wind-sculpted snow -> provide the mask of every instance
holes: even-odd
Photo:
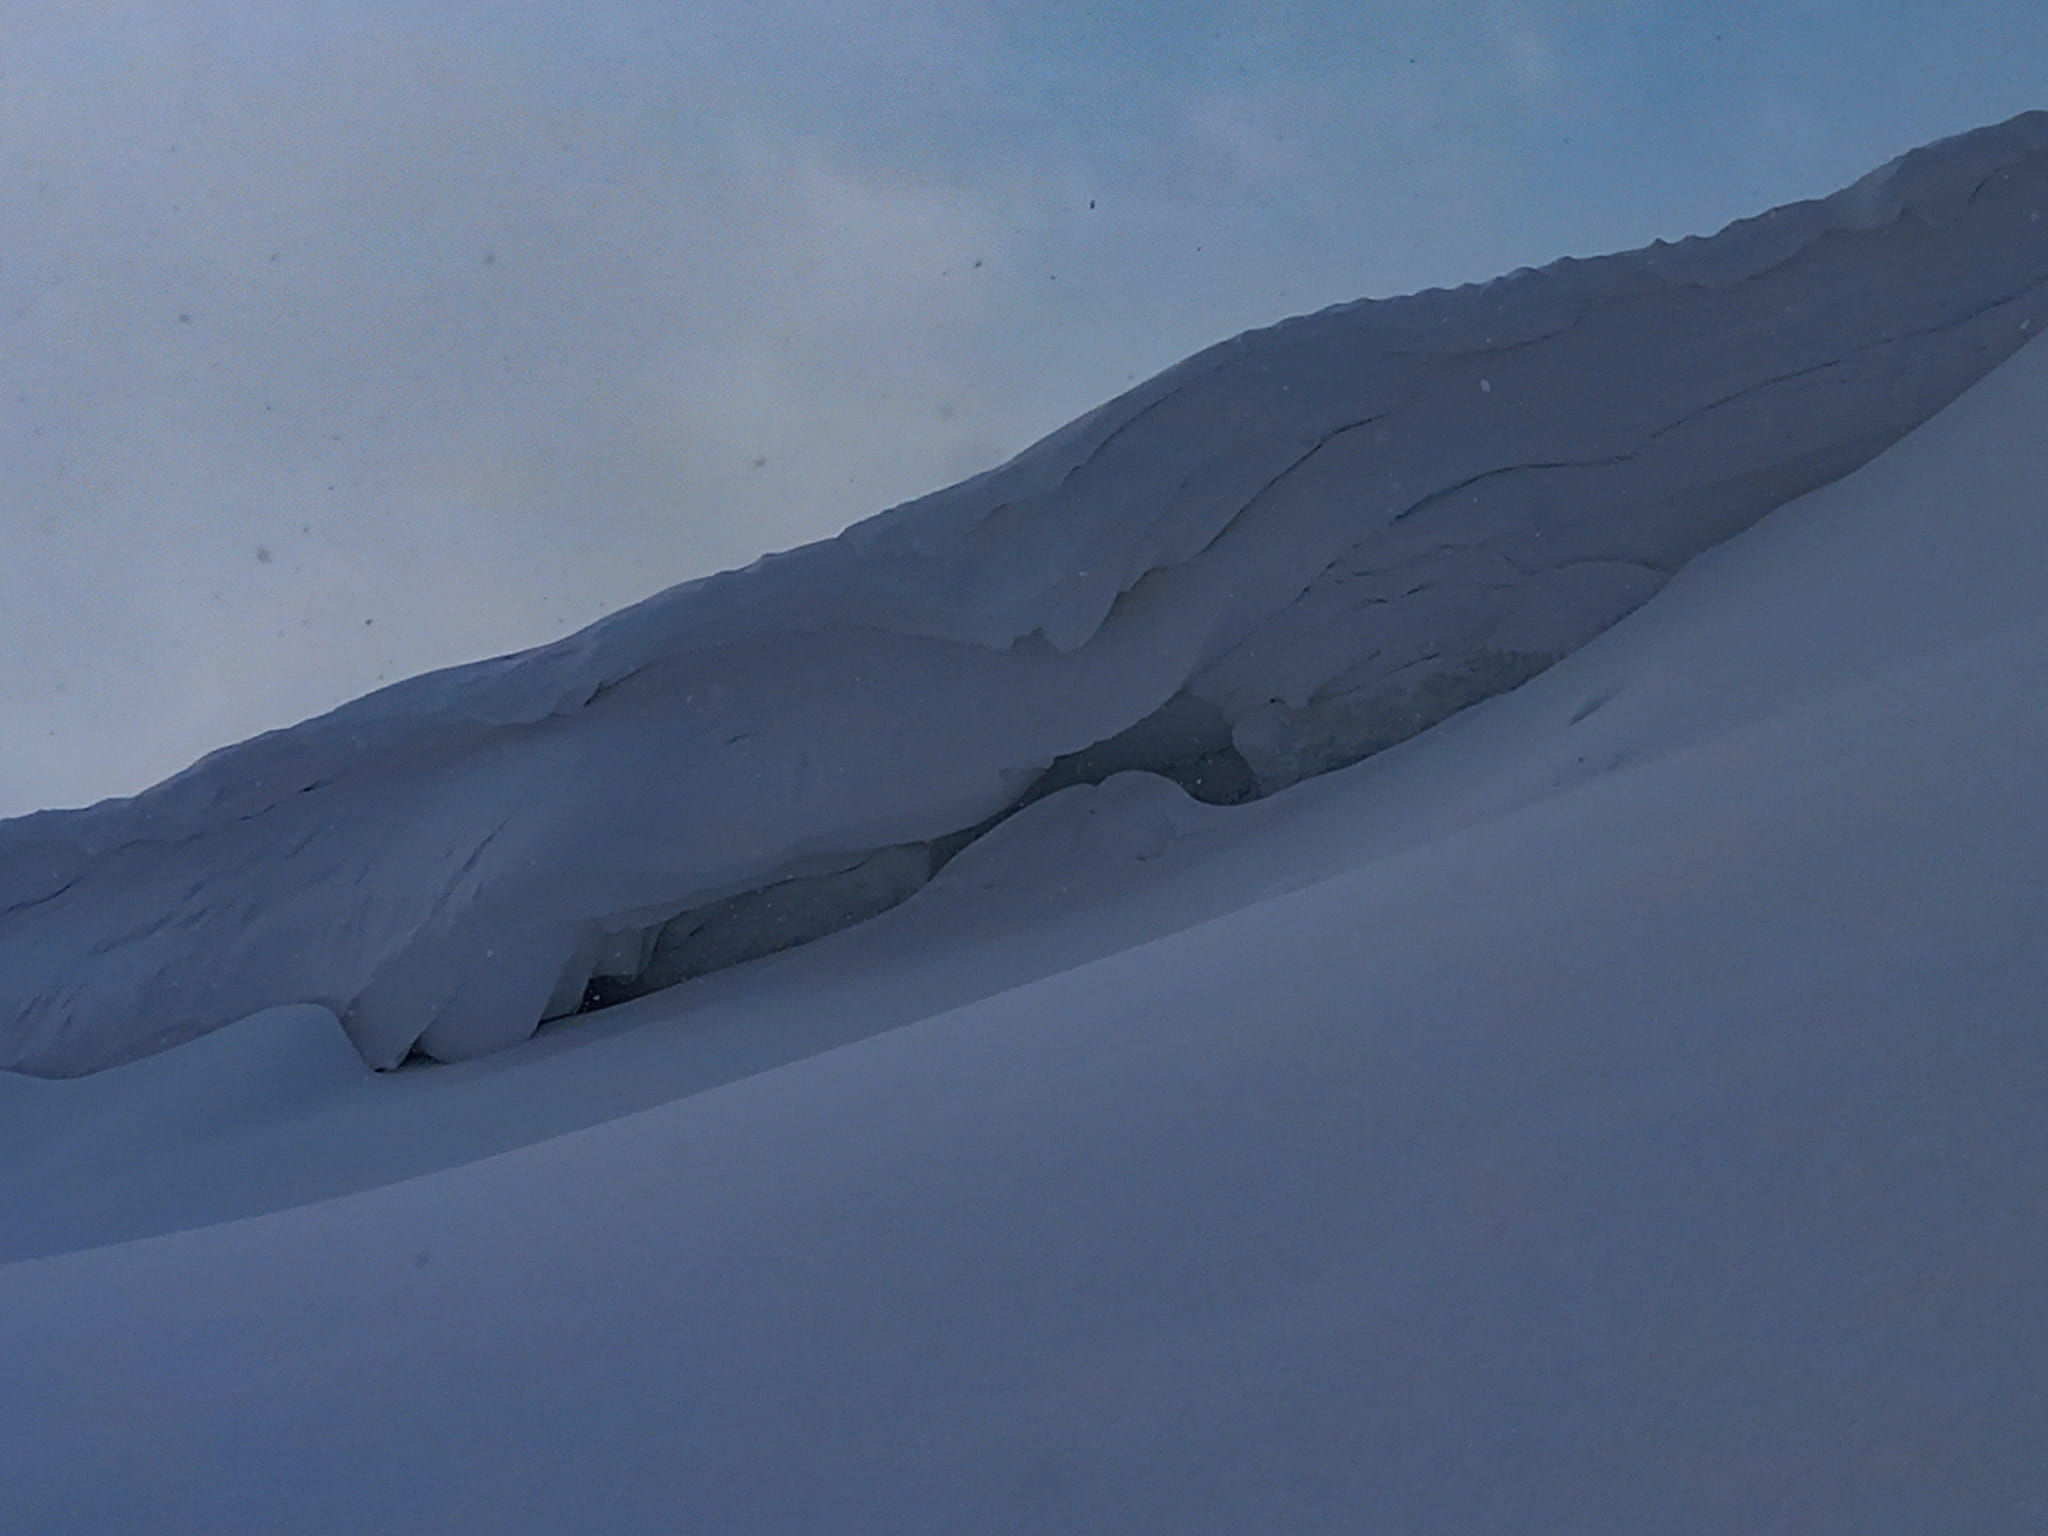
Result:
[[[753,567],[674,588],[550,647],[406,681],[294,728],[220,751],[142,796],[0,824],[0,1067],[67,1076],[146,1054],[280,1004],[328,1007],[372,1065],[473,1055],[524,1039],[540,1022],[803,941],[898,902],[982,829],[1059,785],[1146,768],[1218,803],[1247,798],[1360,758],[1531,675],[1644,602],[1689,557],[1871,457],[1942,407],[2048,323],[2048,114],[2037,113],[1908,155],[1832,198],[1781,209],[1714,236],[1291,320],[1208,349],[985,474]]]

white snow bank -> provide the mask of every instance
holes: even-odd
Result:
[[[1789,498],[1850,470],[1929,416],[2048,322],[2048,113],[1909,154],[1838,196],[1745,221],[1712,238],[1514,275],[1481,287],[1345,306],[1212,347],[986,474],[754,567],[673,589],[553,646],[402,683],[298,727],[225,750],[135,799],[0,824],[0,1066],[64,1076],[130,1059],[283,1002],[330,1008],[370,1063],[469,1056],[515,1042],[599,981],[628,986],[665,952],[679,976],[720,955],[744,957],[913,887],[971,831],[1020,803],[1090,747],[1088,776],[1152,767],[1231,799],[1354,760],[1530,675],[1644,601],[1683,562]]]

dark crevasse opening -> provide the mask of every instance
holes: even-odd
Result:
[[[802,874],[673,915],[656,925],[598,935],[572,960],[547,1015],[550,1020],[602,1010],[719,970],[793,948],[870,919],[910,898],[965,848],[1031,804],[1072,786],[1099,784],[1120,773],[1142,770],[1169,779],[1199,802],[1222,806],[1242,804],[1308,777],[1346,766],[1419,733],[1473,703],[1511,689],[1557,659],[1550,655],[1517,654],[1511,657],[1483,656],[1432,677],[1399,699],[1312,701],[1309,710],[1233,725],[1217,705],[1183,691],[1133,726],[1051,763],[1016,800],[992,817],[938,838],[851,853],[832,870]],[[1291,740],[1288,752],[1275,753],[1275,733]],[[1258,772],[1240,746],[1241,739],[1262,762]]]
[[[545,1017],[553,1019],[604,1009],[710,973],[801,945],[872,918],[908,899],[963,849],[1024,808],[1070,786],[1098,784],[1123,771],[1146,771],[1168,778],[1197,800],[1216,805],[1238,804],[1259,797],[1259,782],[1233,742],[1229,723],[1217,706],[1182,692],[1145,718],[1117,734],[1056,760],[1009,806],[981,822],[935,839],[851,853],[833,869],[796,876],[676,914],[656,925],[597,935],[572,959]]]

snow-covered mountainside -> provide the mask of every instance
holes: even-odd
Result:
[[[286,1532],[861,1536],[1611,1532],[2039,1536],[2048,1504],[2048,1116],[2048,880],[2048,344],[2034,342],[1878,458],[1691,562],[1654,600],[1530,682],[1373,758],[1236,807],[1206,806],[1145,773],[1049,794],[962,852],[926,888],[873,921],[447,1067],[372,1074],[321,1008],[282,1009],[117,1069],[61,1081],[0,1073],[0,1531],[175,1536]]]
[[[2048,114],[2035,113],[1907,155],[1832,198],[1778,210],[1703,239],[1301,318],[1215,346],[1060,431],[999,469],[748,569],[667,591],[554,646],[409,681],[294,728],[222,751],[137,798],[0,824],[0,1066],[46,1075],[90,1073],[286,1003],[331,1009],[369,1063],[472,1056],[525,1039],[543,1019],[664,987],[890,908],[1004,815],[1067,784],[1147,768],[1212,801],[1243,801],[1365,757],[1541,670],[1641,605],[1684,563],[1789,499],[1851,471],[1946,405],[2048,321]]]

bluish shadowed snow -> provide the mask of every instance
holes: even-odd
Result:
[[[1690,567],[1656,600],[1533,682],[1372,760],[1228,811],[1139,776],[1067,789],[1009,820],[891,914],[808,947],[628,1005],[635,1027],[577,1029],[450,1068],[376,1076],[353,1067],[335,1024],[301,1012],[78,1080],[0,1079],[4,1231],[38,1231],[54,1256],[0,1267],[0,1527],[165,1536],[236,1530],[921,1532],[1574,1532],[2032,1536],[2048,1503],[2046,1034],[2048,805],[2037,791],[2048,747],[2048,349],[2032,346],[1865,469],[1793,504]],[[62,1250],[160,1228],[165,1211],[191,1230],[91,1251]]]

